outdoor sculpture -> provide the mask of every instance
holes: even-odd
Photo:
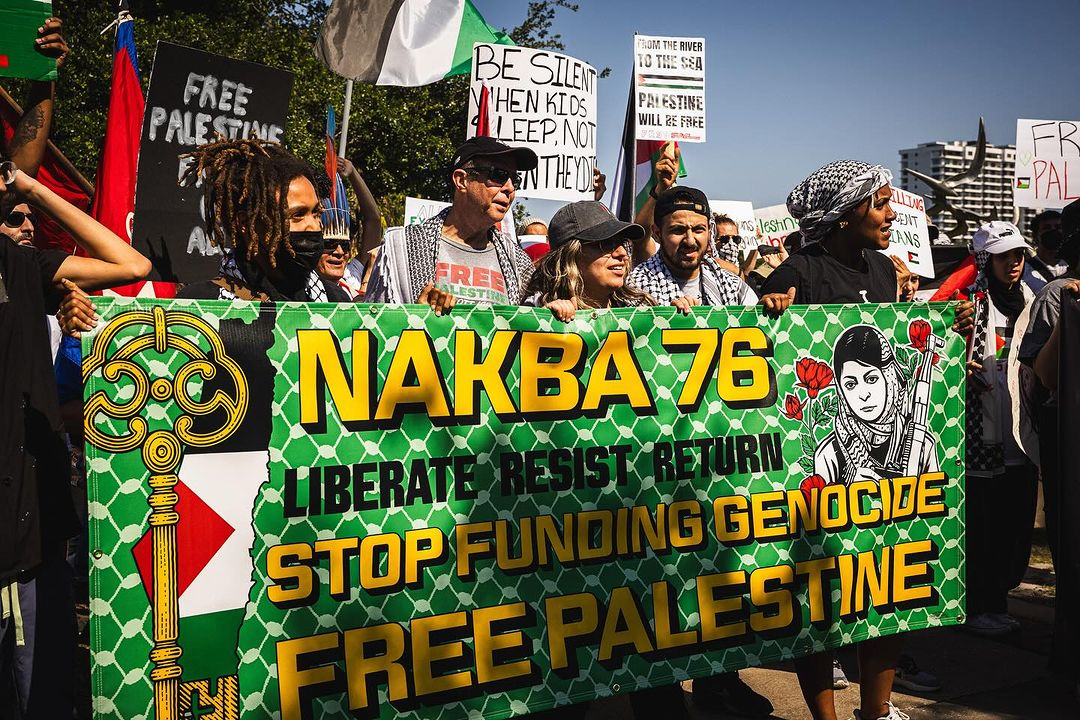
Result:
[[[938,180],[906,167],[905,172],[917,178],[931,188],[933,201],[926,214],[933,217],[943,212],[949,212],[957,223],[949,230],[941,229],[945,234],[954,239],[961,238],[967,234],[969,225],[978,226],[995,217],[984,217],[953,203],[951,199],[960,195],[957,186],[976,178],[981,174],[986,156],[986,134],[983,118],[980,117],[978,138],[975,155],[968,168],[943,180]]]

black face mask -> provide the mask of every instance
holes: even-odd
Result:
[[[315,268],[323,252],[323,235],[322,230],[316,231],[294,231],[289,233],[289,242],[296,256],[283,247],[279,248],[276,258],[276,267],[283,275],[296,285],[302,284]]]
[[[1064,241],[1064,233],[1058,229],[1053,229],[1042,233],[1039,241],[1041,245],[1050,250],[1055,251],[1060,248]]]

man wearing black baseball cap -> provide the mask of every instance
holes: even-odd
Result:
[[[652,236],[659,241],[658,252],[636,267],[630,277],[629,283],[651,294],[660,305],[675,304],[685,311],[692,305],[755,305],[759,298],[741,278],[720,266],[710,248],[711,230],[711,211],[705,193],[695,188],[676,186],[660,193],[655,202]]]
[[[452,206],[423,223],[388,230],[373,270],[365,301],[399,304],[418,303],[430,305],[437,313],[447,312],[455,303],[504,305],[516,303],[532,271],[532,260],[518,245],[499,231],[498,226],[509,211],[521,179],[520,172],[537,168],[537,155],[528,148],[508,146],[490,137],[476,137],[468,140],[456,150],[452,162],[451,180],[453,196]]]

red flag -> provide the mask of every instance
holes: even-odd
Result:
[[[133,19],[129,13],[122,12],[117,26],[108,116],[102,152],[95,180],[94,202],[90,212],[92,216],[120,237],[131,243],[138,155],[144,109],[144,103],[135,47]],[[173,283],[153,282],[138,282],[113,288],[106,293],[125,296],[175,297],[176,287]]]
[[[950,299],[954,292],[963,290],[971,285],[975,280],[977,273],[973,255],[962,262],[955,271],[944,280],[935,293],[931,296],[930,301],[946,301]]]
[[[108,116],[102,152],[95,180],[95,192],[91,215],[119,236],[131,243],[139,147],[145,103],[140,80],[135,44],[133,19],[129,13],[121,12],[115,38],[114,57]],[[114,288],[109,293],[125,296],[175,297],[176,287],[173,283],[153,282],[139,282]]]
[[[90,204],[90,184],[78,172],[54,145],[50,142],[36,177],[38,181],[81,210],[88,211]],[[76,248],[74,239],[47,215],[39,214],[35,231],[35,245],[42,248],[58,249],[71,254]],[[22,112],[16,103],[7,93],[0,89],[0,120],[5,146],[9,145]]]
[[[476,137],[485,137],[490,136],[489,101],[489,91],[485,83],[482,86],[478,112],[477,128]]]

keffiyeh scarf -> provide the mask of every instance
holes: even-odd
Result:
[[[219,268],[219,275],[233,284],[243,287],[252,287],[251,283],[246,279],[237,262],[233,248],[223,250],[222,258]],[[312,271],[306,282],[305,292],[309,300],[315,302],[327,302],[328,298],[323,283],[317,272]],[[219,290],[219,299],[228,300],[237,299],[237,294],[222,286]]]
[[[410,287],[405,295],[408,299],[404,302],[415,302],[423,288],[434,282],[443,225],[452,208],[447,208],[437,215],[419,224],[407,226],[404,230],[407,270]],[[506,293],[511,302],[516,302],[526,284],[533,268],[532,262],[522,250],[520,259],[514,254],[504,236],[493,227],[489,232],[504,279]]]
[[[678,285],[658,251],[643,263],[634,268],[629,277],[628,283],[652,296],[659,305],[667,305],[682,294]],[[740,278],[718,266],[712,258],[705,257],[701,265],[701,272],[710,274],[714,279],[721,292],[721,298],[703,298],[710,306],[728,306],[741,304],[744,292],[743,284]],[[704,296],[704,283],[701,289]]]
[[[882,166],[851,160],[841,160],[828,164],[811,174],[794,188],[787,199],[787,207],[792,216],[799,220],[800,228],[807,242],[815,242],[822,239],[844,214],[864,201],[892,180],[891,172]]]
[[[882,372],[886,385],[886,408],[881,418],[871,424],[857,417],[843,397],[837,380],[839,398],[834,430],[845,461],[843,483],[851,485],[860,467],[869,468],[877,464],[872,458],[871,453],[874,448],[888,443],[889,453],[884,465],[888,467],[898,463],[905,423],[905,414],[901,405],[905,402],[904,390],[897,365],[894,358]]]

